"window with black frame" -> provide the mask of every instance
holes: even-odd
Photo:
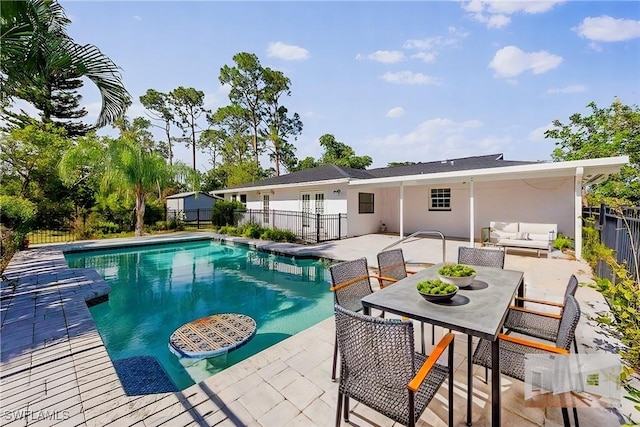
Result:
[[[370,214],[374,213],[374,193],[358,193],[359,209],[359,214]]]
[[[451,188],[433,188],[430,190],[429,211],[451,211]]]

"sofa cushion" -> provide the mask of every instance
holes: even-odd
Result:
[[[530,223],[521,222],[517,231],[538,234],[547,234],[547,237],[544,238],[548,240],[548,232],[552,231],[557,234],[557,224]]]
[[[549,234],[548,232],[546,233],[528,233],[528,237],[530,241],[531,240],[547,242],[549,241]]]
[[[518,233],[514,232],[496,231],[492,230],[490,233],[490,237],[491,241],[495,241],[503,239],[515,239]]]
[[[515,233],[519,231],[519,225],[516,221],[512,223],[508,222],[490,221],[490,227],[492,231],[500,231],[504,232]]]

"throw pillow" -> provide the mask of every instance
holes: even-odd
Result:
[[[525,232],[518,232],[516,235],[516,239],[519,240],[528,240],[529,238],[529,233]]]

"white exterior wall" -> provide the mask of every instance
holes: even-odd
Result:
[[[564,178],[515,180],[474,182],[475,206],[475,238],[479,240],[482,227],[487,227],[490,221],[552,223],[558,224],[558,231],[569,237],[574,237],[576,216],[574,202],[574,189],[573,176]],[[385,224],[389,232],[400,232],[399,203],[400,187],[374,188],[337,186],[323,187],[300,187],[261,192],[270,196],[270,209],[301,212],[302,208],[301,195],[305,193],[315,194],[324,192],[325,202],[324,210],[326,214],[347,213],[347,236],[351,237],[378,232],[381,224]],[[469,239],[469,182],[456,184],[440,184],[425,186],[404,186],[404,231],[406,235],[419,230],[437,230],[452,238]],[[429,196],[431,188],[451,188],[451,211],[429,211]],[[374,193],[374,214],[358,214],[358,196],[359,192]],[[262,209],[262,195],[255,191],[237,194],[238,201],[241,194],[247,194],[247,209]],[[227,195],[227,200],[231,200],[231,195]]]
[[[348,192],[347,228],[348,232],[347,236],[351,237],[369,234],[378,232],[381,224],[385,222],[383,213],[386,205],[390,203],[397,204],[397,199],[391,201],[386,198],[382,189],[355,189],[351,188]],[[359,214],[359,192],[366,193],[374,193],[374,214]]]
[[[569,178],[516,180],[474,183],[475,207],[475,238],[480,239],[481,228],[488,226],[490,221],[551,223],[558,223],[558,231],[569,237],[574,237],[575,213],[573,179]],[[431,186],[408,186],[404,188],[404,231],[406,235],[419,230],[439,230],[448,237],[468,239],[469,233],[469,183],[461,184],[439,184]],[[399,187],[381,189],[381,198],[387,201],[382,205],[381,220],[386,223],[388,231],[399,232],[400,225],[399,212]],[[428,211],[430,188],[451,188],[451,211]],[[351,209],[348,216],[351,224]]]

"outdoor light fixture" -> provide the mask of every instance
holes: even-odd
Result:
[[[338,189],[333,191],[334,193],[338,193],[338,194],[342,192],[340,191],[342,190]]]

